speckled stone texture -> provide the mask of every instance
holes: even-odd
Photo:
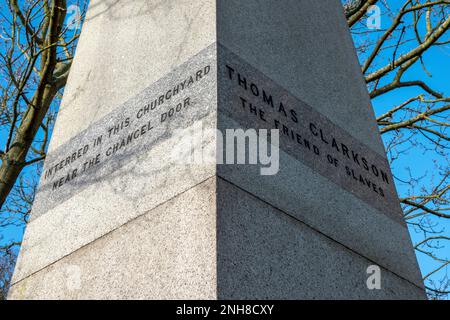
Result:
[[[219,299],[415,299],[424,297],[423,290],[386,269],[382,269],[382,290],[368,290],[366,284],[367,275],[365,271],[373,262],[341,245],[299,221],[236,186],[218,178],[217,187],[217,286]]]
[[[408,231],[402,219],[396,192],[355,52],[339,0],[323,2],[312,0],[163,0],[92,0],[88,12],[54,131],[30,222],[27,228],[9,295],[10,299],[409,299],[426,298]],[[188,136],[194,137],[194,145],[214,155],[219,141],[215,135],[198,135],[197,128],[222,130],[234,128],[280,129],[280,169],[275,176],[261,176],[259,165],[218,165],[213,162],[195,162],[173,157]],[[381,290],[369,290],[366,284],[370,264],[381,268]],[[305,140],[318,149],[309,150]]]

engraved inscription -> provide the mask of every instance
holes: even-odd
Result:
[[[401,222],[401,211],[387,160],[353,137],[319,112],[293,95],[256,69],[220,45],[220,51],[212,47],[206,49],[153,85],[61,146],[47,158],[32,215],[34,219],[92,183],[99,183],[116,169],[127,163],[127,158],[150,149],[156,144],[171,136],[175,129],[187,128],[212,112],[218,112],[218,125],[221,130],[221,115],[227,116],[244,129],[278,129],[280,134],[280,149],[362,200],[378,209],[396,221]],[[218,52],[219,56],[216,62],[214,52]]]
[[[223,46],[218,61],[220,112],[238,123],[242,128],[269,129],[279,129],[280,135],[280,148],[286,153],[307,165],[317,172],[376,208],[398,222],[403,223],[401,210],[387,160],[355,138],[310,106],[296,97],[269,78],[234,54]]]
[[[98,183],[126,164],[132,159],[149,150],[155,145],[171,137],[174,130],[180,128],[187,128],[195,122],[208,116],[212,110],[211,106],[216,99],[213,93],[215,86],[216,74],[213,47],[209,47],[125,103],[49,154],[45,163],[31,218],[35,219],[58,204],[63,202],[90,185]]]

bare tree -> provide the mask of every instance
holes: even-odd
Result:
[[[1,92],[0,111],[0,135],[2,143],[0,147],[0,230],[16,227],[23,229],[28,219],[43,161],[46,155],[47,146],[63,89],[66,83],[79,33],[79,26],[87,1],[65,0],[4,0],[0,5],[0,88]],[[9,268],[4,267],[3,263],[10,262],[12,266],[20,242],[9,242],[0,238],[5,245],[0,246],[0,257],[2,264],[2,276],[7,278]],[[76,8],[75,12],[65,21],[68,8]],[[3,289],[9,282],[3,278],[0,283]]]
[[[0,256],[0,300],[6,300],[9,287],[13,272],[14,266],[14,262],[16,257],[14,253],[10,251],[4,251]]]
[[[445,220],[450,219],[449,209],[450,171],[448,153],[450,137],[449,126],[450,95],[440,92],[440,88],[434,88],[426,82],[433,77],[426,67],[427,59],[433,54],[434,59],[448,60],[449,49],[450,1],[412,0],[393,1],[381,0],[354,0],[343,2],[349,25],[352,31],[366,82],[375,106],[377,101],[390,101],[389,97],[399,96],[404,99],[398,104],[386,105],[375,111],[378,115],[377,120],[381,133],[386,144],[391,166],[394,167],[409,157],[426,152],[428,161],[427,165],[428,173],[418,174],[418,167],[407,168],[408,175],[402,178],[394,168],[394,173],[399,184],[408,187],[400,195],[406,221],[411,226],[410,230],[420,232],[423,238],[414,245],[418,254],[427,256],[435,262],[435,268],[423,277],[431,298],[446,297],[449,293],[450,284],[445,271],[450,262],[450,239],[449,230],[445,229]],[[373,19],[378,13],[383,26],[373,28],[367,19]],[[442,278],[438,281],[431,281],[431,276],[439,272]]]

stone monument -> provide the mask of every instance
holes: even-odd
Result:
[[[32,213],[25,235],[9,295],[10,299],[412,299],[425,299],[425,292],[407,228],[403,220],[398,198],[340,1],[292,0],[273,1],[269,0],[91,0],[90,5],[56,123]],[[260,152],[265,142],[266,154],[259,152],[259,163],[232,162],[233,157],[251,160],[256,140]]]

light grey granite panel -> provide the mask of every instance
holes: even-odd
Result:
[[[9,299],[213,299],[217,298],[216,289],[216,228],[215,200],[216,179],[212,177],[206,181],[135,219],[34,274],[13,285],[9,294]]]
[[[59,205],[78,192],[93,184],[101,183],[120,168],[128,163],[131,157],[138,157],[155,146],[171,137],[175,129],[182,129],[192,126],[195,121],[206,119],[208,115],[215,112],[216,98],[216,64],[215,60],[216,46],[211,45],[122,105],[48,154],[33,208],[31,220],[36,219],[55,206]]]
[[[83,27],[58,115],[49,148],[51,152],[125,102],[136,95],[208,46],[216,42],[216,0],[90,0],[86,18]]]

